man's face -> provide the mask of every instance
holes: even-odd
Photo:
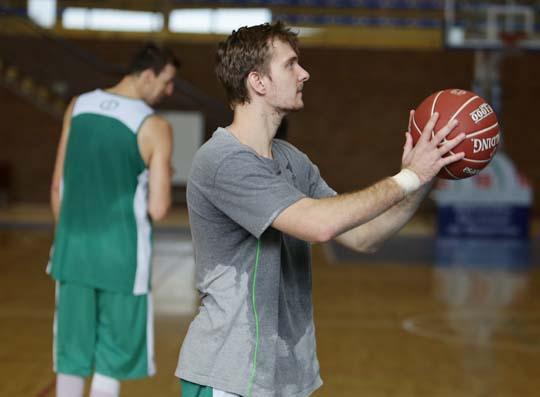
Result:
[[[268,85],[267,98],[270,105],[282,111],[287,112],[299,110],[303,108],[302,91],[304,84],[310,77],[308,72],[300,66],[298,56],[289,44],[280,40],[276,39],[271,44],[272,57],[270,62],[268,75],[263,77]]]
[[[158,75],[155,75],[153,71],[150,70],[150,76],[148,82],[147,91],[145,97],[145,101],[150,105],[154,105],[161,101],[164,97],[172,95],[174,88],[174,78],[176,74],[176,68],[170,64],[167,64]]]

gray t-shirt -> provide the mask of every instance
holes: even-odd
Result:
[[[176,375],[189,381],[244,396],[263,397],[298,397],[307,396],[322,384],[317,357],[311,294],[311,259],[309,243],[285,234],[271,227],[272,222],[284,209],[304,197],[320,198],[335,195],[306,155],[288,143],[274,139],[272,148],[273,160],[261,157],[223,128],[219,128],[208,142],[204,144],[196,154],[187,188],[187,198],[196,262],[196,286],[200,293],[201,303],[198,313],[191,324],[182,346]]]

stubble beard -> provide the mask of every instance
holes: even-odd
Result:
[[[279,108],[281,109],[279,110],[285,113],[297,112],[303,109],[304,107],[304,103],[302,98],[299,99],[295,98],[295,104],[288,106]]]

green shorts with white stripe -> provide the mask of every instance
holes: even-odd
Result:
[[[71,374],[86,377],[95,372],[120,380],[142,378],[155,374],[153,343],[153,319],[151,295],[133,295],[106,291],[71,283],[59,282],[57,286],[57,298],[54,329],[54,368],[57,373]]]

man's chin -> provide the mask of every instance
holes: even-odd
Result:
[[[154,98],[151,98],[147,103],[151,106],[153,106],[159,104],[163,99],[163,97],[158,97]]]
[[[296,112],[301,110],[304,108],[304,104],[305,103],[301,102],[293,106],[281,108],[281,112],[282,111],[286,113]]]

